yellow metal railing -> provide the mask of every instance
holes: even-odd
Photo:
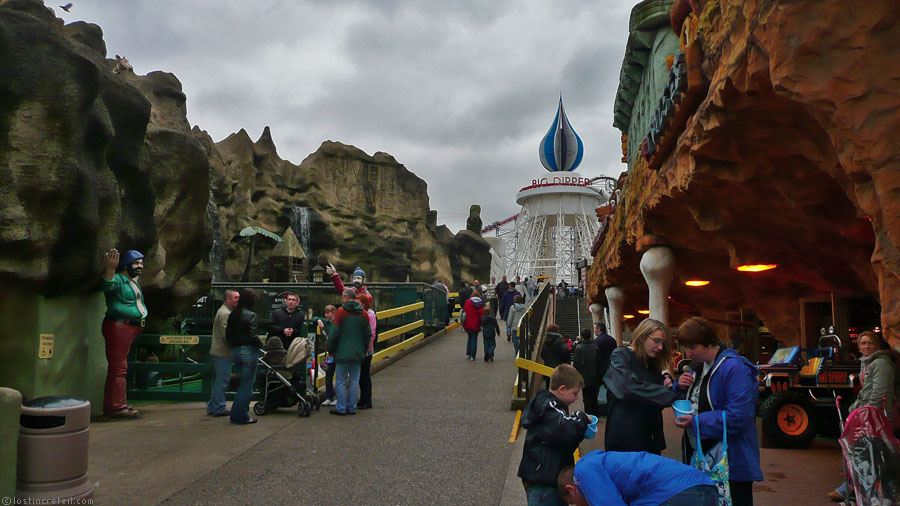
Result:
[[[420,332],[414,336],[401,342],[379,351],[374,354],[372,360],[373,364],[386,358],[424,339],[425,334]],[[412,331],[416,329],[424,326],[424,320],[420,320],[383,332],[378,337],[377,342],[381,342]],[[382,320],[415,311],[424,308],[424,302],[418,302],[408,305],[381,311],[377,313],[377,317]],[[316,364],[323,364],[327,354],[324,352],[317,355]],[[316,387],[323,387],[325,383],[325,376],[318,376],[316,383]],[[458,322],[447,327],[448,331],[458,327]],[[321,329],[317,326],[316,331],[317,336],[321,333]]]

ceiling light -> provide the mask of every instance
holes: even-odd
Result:
[[[651,313],[650,312],[649,310],[638,310],[638,313],[643,315],[647,315]]]
[[[699,287],[708,285],[711,282],[707,280],[688,280],[683,283],[687,286],[694,287]]]
[[[624,317],[622,318],[627,319],[633,319],[635,316],[631,314],[626,314],[622,316]]]
[[[744,272],[760,272],[770,270],[775,268],[778,266],[775,264],[753,264],[749,265],[742,265],[735,268],[739,271]]]

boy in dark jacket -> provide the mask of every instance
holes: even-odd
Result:
[[[486,306],[481,322],[484,344],[484,361],[493,361],[496,344],[496,335],[500,333],[500,329],[497,321],[491,310],[490,306]]]
[[[329,410],[331,414],[339,415],[356,414],[359,391],[359,381],[362,363],[372,334],[369,321],[360,303],[353,299],[357,295],[353,289],[346,289],[342,296],[342,305],[335,314],[334,320],[335,328],[333,333],[329,335],[326,345],[328,351],[335,357],[335,383],[336,403],[335,408]],[[347,384],[349,379],[349,388]]]
[[[557,476],[563,468],[574,465],[573,453],[583,439],[589,422],[587,415],[580,411],[569,416],[568,406],[577,399],[584,384],[584,380],[575,368],[566,363],[554,369],[550,379],[550,390],[539,390],[523,411],[521,426],[527,430],[522,459],[517,474],[523,481],[529,505],[566,504],[557,491]]]
[[[594,341],[591,328],[581,330],[581,340],[574,350],[574,366],[584,378],[583,399],[586,413],[599,417],[597,402],[602,377],[599,372],[602,367],[602,358],[596,342]]]

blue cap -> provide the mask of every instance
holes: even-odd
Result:
[[[352,277],[359,276],[366,278],[366,274],[361,268],[357,267],[353,272]]]
[[[119,264],[119,268],[121,269],[129,265],[138,259],[144,258],[143,254],[136,250],[128,250],[121,256]]]

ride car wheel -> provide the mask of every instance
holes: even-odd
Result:
[[[762,430],[778,447],[793,448],[800,448],[808,446],[816,434],[816,425],[812,417],[815,412],[815,407],[811,399],[797,392],[788,390],[772,393],[762,404],[760,408],[760,415],[762,419]]]

